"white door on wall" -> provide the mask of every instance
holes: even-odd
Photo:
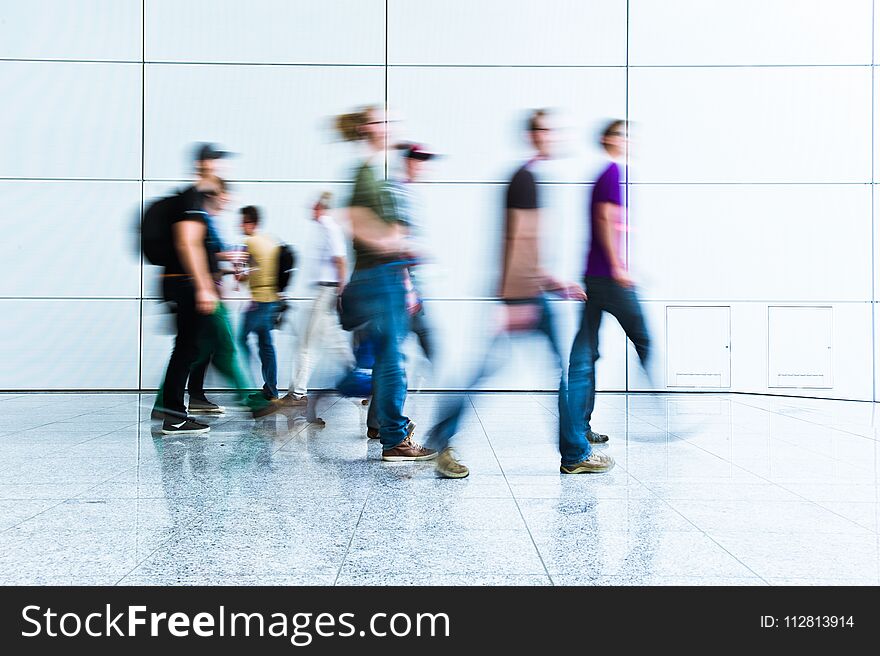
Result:
[[[832,388],[832,307],[814,307],[770,306],[768,310],[768,331],[769,377],[768,386],[772,388]]]
[[[666,306],[667,348],[667,387],[704,388],[730,388],[730,308],[726,306],[698,307]]]

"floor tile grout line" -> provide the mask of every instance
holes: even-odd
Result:
[[[762,581],[769,585],[767,581],[739,558],[716,540],[704,529],[699,526],[672,506],[668,501],[657,493],[650,485],[633,474],[626,468],[626,473],[650,491],[668,507],[674,512],[690,524],[695,527],[698,531],[749,571]],[[627,435],[626,442],[629,441]]]
[[[773,438],[788,445],[793,446],[808,454],[813,455],[823,454],[825,457],[847,466],[854,467],[866,471],[872,471],[876,474],[876,467],[872,469],[866,468],[856,464],[827,455],[826,452],[818,452],[806,448],[794,442],[781,438]],[[731,462],[715,453],[698,445],[688,441],[689,435],[685,435],[677,432],[672,432],[652,421],[640,418],[639,420],[666,432],[667,435],[674,435],[678,440],[690,446],[699,448],[704,451],[722,459],[726,462]],[[871,442],[877,442],[868,438]]]
[[[515,505],[528,535],[546,575],[552,586],[556,585],[545,562],[542,554],[537,544],[510,483],[506,473],[489,436],[479,412],[474,404],[472,396],[468,392],[467,399],[479,422],[484,435],[495,458],[510,493],[511,498]]]
[[[808,423],[824,428],[827,428],[875,442],[877,442],[877,439],[824,423],[815,422],[807,419],[786,414],[775,410],[771,410],[746,403],[736,399],[731,399],[732,402],[751,408],[762,410],[770,414]],[[814,400],[846,401],[845,399],[816,399]]]
[[[357,520],[352,530],[351,536],[345,550],[335,577],[332,584],[333,587],[337,586],[338,582],[347,559],[357,532],[357,531],[373,490],[371,486],[367,493]]]
[[[164,540],[163,540],[141,560],[137,561],[135,565],[116,581],[113,585],[117,586],[156,554],[173,540],[178,537],[184,536],[184,526],[175,530]],[[191,528],[193,524],[200,522],[209,511],[215,509],[219,504],[219,500],[214,500],[209,507],[203,508],[196,516],[195,521],[185,528]]]
[[[827,512],[835,515],[861,529],[870,531],[856,522],[815,502],[784,487],[782,485],[744,467],[722,457],[696,444],[689,445],[700,450],[746,473],[761,479],[771,485],[779,487],[791,493],[801,497],[804,501],[816,506]]]

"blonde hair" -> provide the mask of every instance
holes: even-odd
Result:
[[[378,110],[377,106],[365,106],[358,111],[340,115],[336,117],[335,126],[340,135],[344,141],[358,141],[364,138],[361,129],[367,122],[371,113]]]

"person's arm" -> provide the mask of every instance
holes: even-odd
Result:
[[[349,221],[353,239],[366,249],[378,254],[409,256],[409,251],[405,237],[405,233],[400,225],[396,223],[390,224],[383,221],[369,208],[356,206],[348,208]]]
[[[346,259],[343,257],[333,257],[332,260],[337,272],[337,276],[339,281],[338,293],[341,294],[346,284],[347,278],[347,270]]]
[[[179,258],[185,272],[193,278],[195,289],[197,311],[203,314],[209,314],[214,311],[218,298],[212,277],[209,271],[207,256],[203,246],[206,230],[204,223],[192,220],[184,220],[173,223],[172,230],[174,244]]]
[[[597,224],[599,245],[605,253],[610,266],[612,278],[624,287],[632,286],[632,282],[625,269],[622,265],[618,256],[614,232],[620,220],[621,206],[614,203],[608,202],[601,202],[596,206],[597,216]]]

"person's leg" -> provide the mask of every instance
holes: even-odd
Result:
[[[277,364],[275,351],[271,333],[274,321],[275,303],[258,303],[258,318],[256,329],[259,346],[259,354],[264,385],[264,391],[269,398],[274,399],[278,397],[277,382]]]
[[[503,331],[494,335],[475,374],[465,387],[466,392],[447,395],[444,399],[437,413],[437,421],[430,430],[426,446],[437,451],[442,451],[449,447],[451,439],[458,431],[458,426],[465,409],[468,404],[468,392],[476,389],[483,380],[496,373],[509,358],[510,352],[510,344],[509,335]]]
[[[206,377],[207,370],[211,363],[213,354],[210,352],[199,356],[190,371],[187,389],[191,400],[205,400],[204,382]]]
[[[559,448],[562,465],[572,465],[583,461],[590,457],[592,450],[580,423],[573,421],[573,416],[569,391],[569,384],[553,314],[547,299],[541,298],[541,316],[537,329],[547,336],[555,359],[555,364],[560,372],[560,379],[558,393],[558,403],[559,421],[558,432]]]
[[[221,302],[211,317],[216,337],[212,362],[217,370],[237,392],[243,403],[256,413],[265,409],[270,404],[262,395],[250,396],[248,392],[253,387],[248,377],[240,365],[228,312],[225,305]]]
[[[163,410],[167,414],[183,420],[187,417],[186,407],[184,403],[184,392],[190,369],[198,354],[197,340],[200,329],[204,323],[196,311],[194,290],[188,281],[167,278],[164,282],[165,299],[176,304],[176,315],[177,333],[173,350],[169,360],[161,390]]]
[[[591,419],[595,404],[596,380],[595,376],[596,364],[599,357],[599,332],[607,295],[604,280],[591,278],[586,281],[588,298],[584,305],[579,329],[572,347],[569,364],[569,393],[571,417],[578,430],[585,429],[588,435],[591,431]]]
[[[295,368],[289,388],[289,394],[296,398],[306,397],[308,382],[314,366],[314,353],[320,342],[326,315],[325,307],[331,294],[335,297],[335,288],[319,286],[317,294],[312,304],[306,324],[302,331]]]
[[[250,370],[250,363],[251,351],[249,343],[249,338],[250,334],[256,331],[256,325],[259,320],[258,311],[258,304],[251,302],[243,314],[241,328],[238,337],[238,345],[241,356],[241,360],[246,369]]]
[[[410,434],[409,426],[410,420],[403,413],[407,389],[404,361],[401,345],[408,331],[408,316],[406,311],[404,286],[399,271],[390,269],[374,278],[374,288],[370,293],[376,294],[376,313],[369,330],[376,348],[373,372],[373,395],[371,405],[375,405],[376,418],[378,422],[383,450],[387,451],[401,444]]]
[[[429,361],[433,361],[434,355],[434,347],[431,332],[425,317],[424,309],[422,308],[410,318],[410,329],[416,336],[420,346],[425,356]]]
[[[643,367],[646,367],[651,351],[651,344],[650,337],[635,288],[625,288],[611,280],[605,309],[616,318],[627,336],[634,345]]]
[[[379,437],[379,430],[380,428],[378,416],[378,405],[376,402],[376,398],[375,393],[371,396],[368,408],[367,417],[368,437],[375,438]]]

